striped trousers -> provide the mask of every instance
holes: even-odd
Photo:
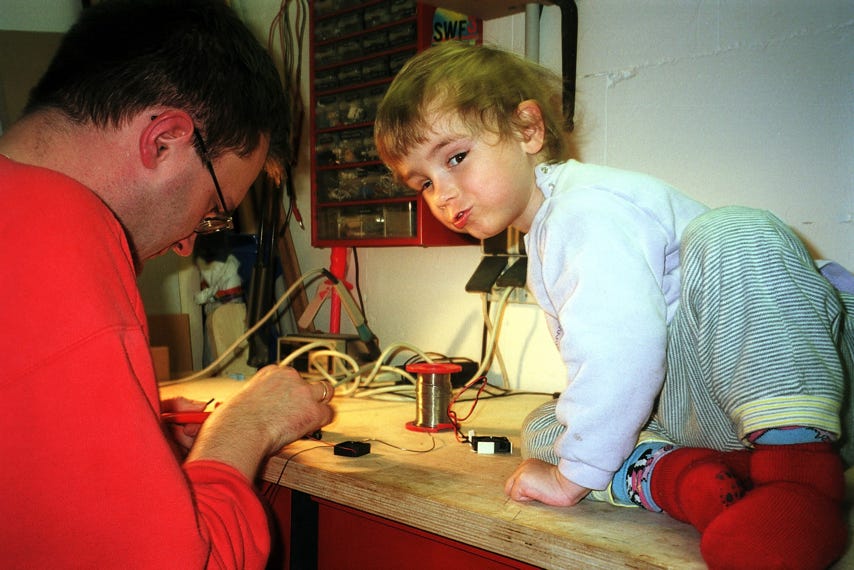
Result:
[[[820,273],[804,245],[787,226],[769,212],[740,207],[727,207],[709,211],[691,222],[683,234],[681,250],[682,276],[680,304],[669,326],[666,377],[657,405],[641,439],[657,439],[685,446],[732,450],[746,447],[745,436],[760,429],[791,426],[812,427],[839,435],[847,464],[854,464],[854,448],[849,440],[854,418],[850,410],[851,393],[848,371],[854,371],[854,295],[838,292]],[[556,463],[558,459],[552,445],[565,428],[555,418],[553,401],[530,413],[522,429],[522,455]]]

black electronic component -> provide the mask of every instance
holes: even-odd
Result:
[[[483,454],[508,454],[512,452],[512,445],[507,437],[499,436],[472,436],[470,440],[472,448],[476,453]]]
[[[527,257],[520,257],[511,265],[496,279],[495,287],[525,287],[527,270]]]
[[[451,358],[449,362],[457,364],[461,367],[461,371],[451,373],[451,384],[452,388],[460,388],[473,378],[479,367],[478,363],[467,359]]]
[[[466,291],[472,293],[489,293],[494,285],[496,280],[504,270],[507,264],[507,258],[496,256],[485,256],[480,262],[474,273],[470,278],[465,287]]]
[[[370,443],[366,442],[350,441],[347,441],[336,444],[334,447],[334,454],[336,455],[350,457],[359,457],[370,453]]]

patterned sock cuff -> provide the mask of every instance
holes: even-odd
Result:
[[[658,512],[662,510],[652,499],[652,495],[649,485],[650,474],[654,465],[661,457],[674,448],[672,444],[659,441],[647,441],[639,444],[615,474],[612,481],[612,495],[619,504],[640,506],[647,510]]]

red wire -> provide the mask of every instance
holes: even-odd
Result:
[[[487,378],[485,375],[474,379],[467,383],[451,400],[448,405],[447,412],[450,421],[454,428],[456,439],[462,443],[468,443],[468,438],[461,433],[461,423],[467,420],[472,414],[479,400],[480,396],[484,390],[487,384]],[[453,408],[460,396],[478,382],[482,382],[475,396],[471,406],[467,414],[461,419],[453,409]]]

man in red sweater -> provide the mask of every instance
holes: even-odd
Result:
[[[263,568],[271,545],[265,512],[251,485],[261,461],[281,447],[331,421],[330,386],[305,383],[294,370],[275,367],[262,368],[233,399],[216,409],[199,432],[186,458],[179,458],[160,421],[161,404],[149,351],[145,314],[136,285],[137,271],[146,260],[171,249],[188,256],[197,234],[231,227],[230,215],[262,168],[277,177],[287,154],[288,105],[272,60],[225,3],[208,1],[109,0],[84,10],[80,20],[68,33],[50,67],[32,92],[22,118],[0,137],[0,196],[5,212],[0,224],[0,312],[2,357],[0,437],[0,558],[4,567]]]

